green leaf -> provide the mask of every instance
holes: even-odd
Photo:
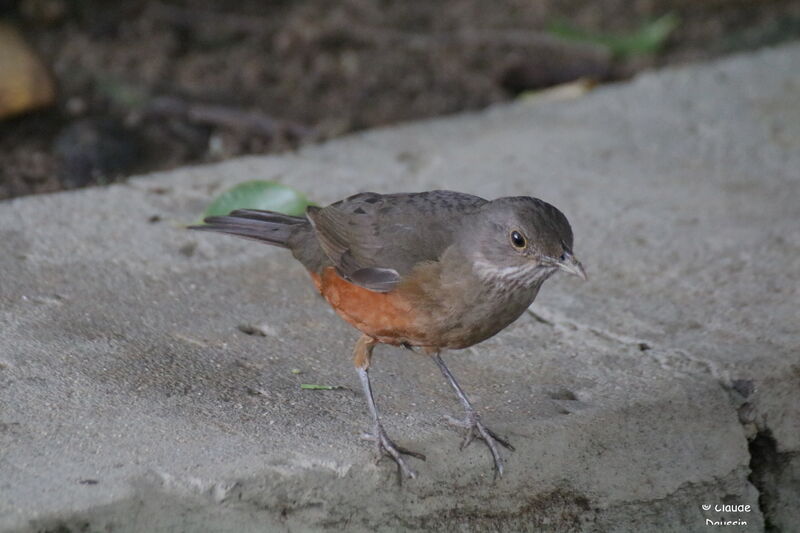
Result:
[[[296,216],[302,215],[310,204],[305,195],[287,186],[274,182],[255,180],[241,183],[222,193],[211,203],[204,213],[204,217],[226,215],[237,209],[257,209],[274,211]]]
[[[634,32],[619,34],[614,34],[584,31],[574,27],[564,21],[557,22],[550,25],[549,30],[553,34],[563,38],[576,41],[587,42],[603,46],[609,49],[615,56],[622,57],[654,53],[662,48],[670,34],[678,27],[680,20],[678,16],[673,13],[669,13],[657,19],[644,24]]]
[[[339,386],[318,385],[314,384],[301,384],[299,388],[306,390],[335,390],[344,388],[345,387]]]

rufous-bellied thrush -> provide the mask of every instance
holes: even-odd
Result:
[[[308,207],[305,216],[297,217],[266,211],[241,209],[224,216],[213,216],[191,229],[226,233],[289,249],[310,274],[316,288],[342,318],[363,333],[355,345],[354,360],[373,421],[373,431],[366,437],[375,442],[380,456],[389,455],[404,475],[414,477],[415,473],[403,456],[424,457],[394,444],[385,432],[375,403],[368,374],[373,348],[379,343],[416,348],[431,355],[466,410],[465,420],[453,421],[467,429],[464,446],[477,437],[484,441],[491,452],[498,475],[503,473],[503,462],[496,443],[513,450],[509,442],[487,428],[439,354],[444,349],[463,349],[492,337],[519,317],[532,303],[542,283],[558,270],[586,279],[585,270],[572,253],[573,235],[568,220],[557,208],[539,199],[525,196],[500,198],[493,201],[454,191],[392,194],[361,193],[324,207]]]

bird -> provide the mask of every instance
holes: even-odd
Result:
[[[488,339],[516,320],[533,302],[543,282],[559,270],[586,280],[586,271],[573,253],[573,232],[565,215],[551,204],[530,196],[501,197],[490,201],[475,195],[445,190],[384,194],[370,192],[358,193],[324,207],[308,206],[303,217],[255,209],[238,209],[225,216],[211,216],[189,229],[228,234],[288,249],[309,273],[314,286],[340,317],[361,332],[353,351],[353,359],[372,420],[372,431],[362,436],[374,442],[379,459],[388,456],[396,463],[400,479],[418,475],[405,456],[425,460],[424,455],[399,446],[386,434],[371,386],[369,371],[375,346],[381,344],[404,347],[428,355],[437,366],[464,408],[464,419],[447,418],[450,422],[466,429],[462,449],[477,438],[483,441],[490,451],[496,476],[503,476],[504,462],[498,447],[515,450],[508,440],[489,429],[442,358],[441,351],[464,349]]]

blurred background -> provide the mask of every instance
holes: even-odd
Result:
[[[578,90],[627,78],[644,69],[696,61],[800,38],[800,0],[485,0],[395,1],[359,0],[228,0],[130,0],[122,3],[97,0],[0,0],[0,199],[113,182],[130,175],[237,156],[283,151],[365,128],[485,107],[495,102],[530,97],[543,89],[580,80]]]

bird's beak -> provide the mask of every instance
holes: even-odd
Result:
[[[564,259],[557,262],[559,268],[569,274],[575,275],[585,281],[588,279],[586,272],[581,263],[570,253],[566,253]]]

